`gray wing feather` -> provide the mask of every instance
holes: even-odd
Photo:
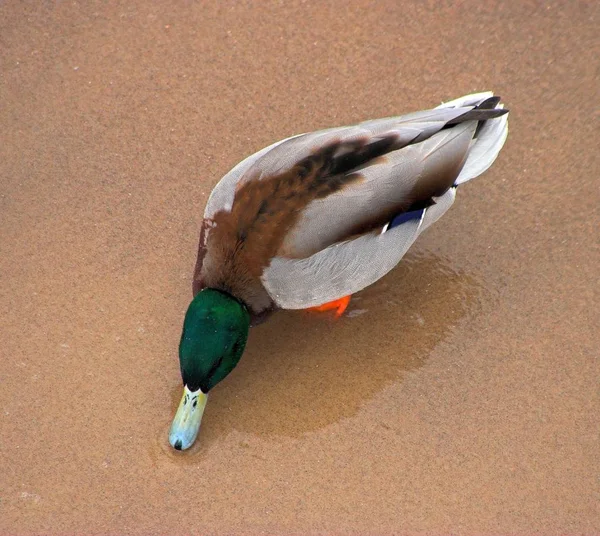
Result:
[[[476,122],[469,122],[439,132],[423,142],[388,153],[384,158],[360,171],[361,180],[347,186],[341,191],[321,199],[317,199],[308,204],[295,227],[289,232],[279,252],[280,256],[301,257],[310,255],[347,236],[349,228],[369,221],[374,215],[394,209],[406,209],[414,200],[420,182],[421,189],[429,182],[443,180],[448,175],[450,185],[459,173],[476,127]]]
[[[322,304],[359,291],[381,278],[396,265],[418,236],[420,221],[412,220],[385,233],[364,235],[349,241],[335,244],[307,258],[301,259],[274,258],[261,277],[263,285],[277,306],[287,309],[302,309]]]
[[[474,106],[455,108],[433,109],[396,117],[365,121],[357,125],[327,129],[294,137],[286,140],[255,160],[242,180],[254,180],[258,177],[270,176],[287,170],[300,160],[310,155],[316,150],[334,141],[349,142],[354,140],[375,138],[385,135],[396,134],[398,148],[408,145],[418,139],[425,139],[441,129],[448,122],[470,111]]]
[[[357,139],[377,137],[386,134],[396,134],[399,146],[407,145],[418,139],[424,139],[440,129],[449,121],[469,111],[474,106],[463,106],[456,108],[442,108],[413,113],[397,117],[367,121],[355,126],[338,127],[294,136],[277,142],[253,154],[238,164],[221,179],[210,194],[203,217],[210,219],[219,210],[230,210],[238,184],[248,180],[255,180],[283,172],[291,168],[300,160],[310,155],[317,149],[335,140],[350,141]]]
[[[452,188],[443,195],[434,199],[435,204],[427,208],[421,220],[410,220],[397,227],[377,235],[371,233],[346,242],[337,243],[306,258],[296,259],[277,257],[273,259],[269,267],[265,270],[261,279],[265,288],[277,306],[286,309],[303,309],[323,304],[357,292],[372,284],[385,275],[397,265],[420,234],[442,216],[454,202],[456,189]]]

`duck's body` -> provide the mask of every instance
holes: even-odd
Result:
[[[278,142],[242,161],[217,184],[208,201],[202,226],[198,257],[194,277],[194,294],[207,287],[220,289],[233,295],[245,303],[255,319],[276,308],[299,309],[313,307],[356,292],[373,283],[396,265],[419,234],[441,216],[453,204],[456,185],[475,177],[491,166],[507,135],[507,116],[491,92],[463,97],[434,109],[398,117],[365,122],[356,126],[337,128],[301,135]],[[396,218],[398,225],[387,226]],[[402,221],[402,214],[411,214]]]
[[[193,283],[194,299],[187,314],[180,353],[186,396],[206,392],[236,365],[245,341],[244,313],[255,323],[277,309],[306,309],[337,300],[363,289],[392,270],[420,234],[445,213],[454,201],[457,186],[483,173],[495,160],[507,137],[507,112],[492,93],[480,93],[459,98],[436,108],[399,117],[364,122],[356,126],[336,128],[296,136],[271,145],[242,161],[216,184],[205,210]],[[239,327],[223,327],[222,332],[235,333],[240,337],[221,343],[221,358],[207,357],[199,342],[195,350],[186,350],[233,319]],[[188,448],[188,439],[171,431],[171,443],[177,448]]]

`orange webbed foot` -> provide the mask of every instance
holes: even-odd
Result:
[[[306,310],[313,312],[323,312],[332,310],[336,309],[335,318],[340,318],[350,303],[351,295],[349,295],[333,301],[321,305],[309,308]]]

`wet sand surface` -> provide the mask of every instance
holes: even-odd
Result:
[[[116,3],[86,2],[0,3],[0,302],[1,324],[0,397],[0,535],[61,534],[600,534],[598,241],[599,7],[591,2],[368,2],[188,3],[135,1]],[[456,204],[443,220],[422,236],[397,269],[353,299],[349,312],[338,322],[300,312],[282,313],[252,331],[246,354],[235,371],[211,393],[198,443],[185,454],[170,450],[166,435],[180,395],[177,349],[183,316],[189,301],[201,214],[210,190],[224,173],[249,153],[292,134],[425,108],[467,93],[488,89],[501,95],[511,111],[509,140],[492,170],[459,190]]]

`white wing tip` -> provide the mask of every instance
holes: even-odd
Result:
[[[504,144],[508,133],[508,113],[500,117],[488,120],[484,126],[470,149],[469,154],[461,172],[456,180],[455,185],[461,184],[476,177],[484,172],[493,164]],[[466,95],[440,105],[436,108],[450,108],[476,106],[487,99],[494,96],[492,90]],[[504,104],[498,103],[495,108],[504,108]]]
[[[508,136],[508,113],[500,117],[487,120],[478,135],[473,145],[470,150],[463,168],[455,181],[455,185],[461,184],[475,178],[483,173],[494,163]],[[499,104],[497,108],[504,107]]]

